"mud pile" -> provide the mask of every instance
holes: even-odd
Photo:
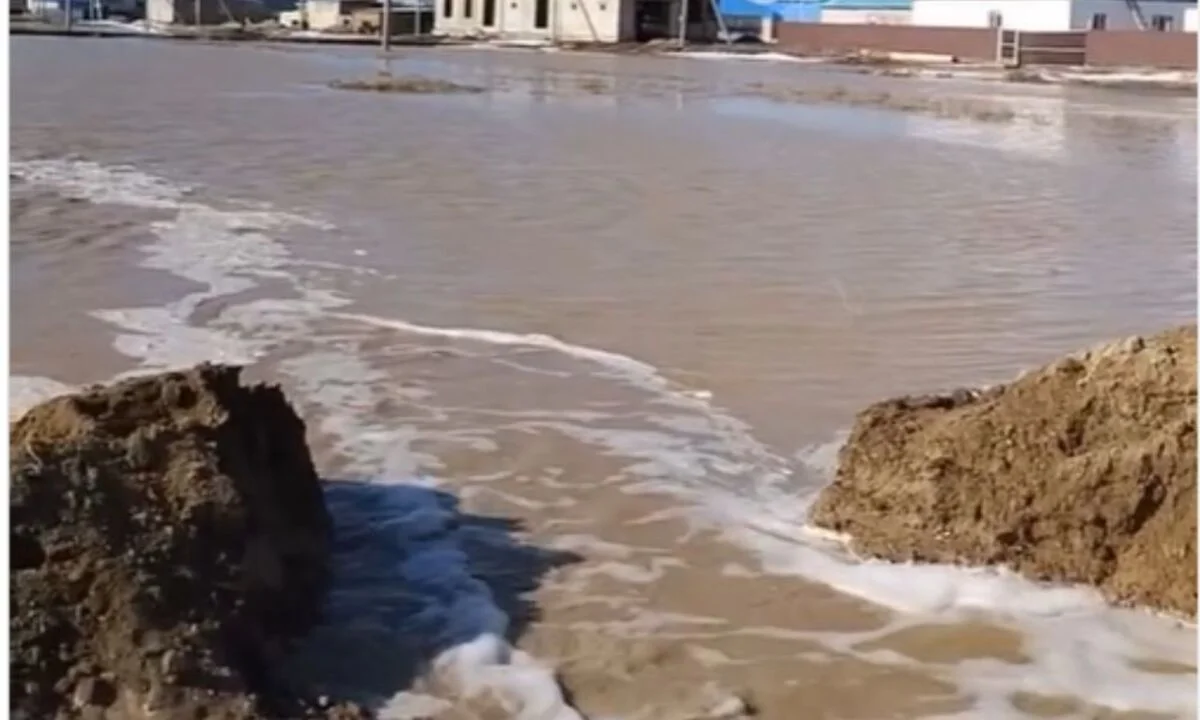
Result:
[[[811,518],[814,524],[851,535],[855,551],[889,560],[1007,566],[1034,580],[1092,584],[1113,602],[1149,607],[1187,616],[1196,614],[1196,329],[1193,325],[1146,338],[1135,337],[1066,358],[1004,386],[939,396],[901,398],[876,404],[861,413],[841,454],[835,482],[816,501]]]
[[[237,367],[201,366],[193,370],[146,377],[51,400],[26,412],[11,431],[11,667],[13,716],[32,719],[252,718],[353,717],[357,711],[344,707],[318,711],[273,680],[270,670],[294,637],[308,629],[318,617],[329,578],[331,523],[305,441],[305,427],[277,387],[242,387]]]

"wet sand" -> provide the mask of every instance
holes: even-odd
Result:
[[[309,421],[312,447],[325,477],[396,484],[422,474],[458,495],[469,512],[520,523],[505,531],[541,552],[492,556],[467,533],[453,542],[509,620],[508,639],[557,673],[572,702],[589,717],[694,718],[736,698],[768,717],[1182,717],[1194,712],[1194,630],[1102,608],[1083,595],[1035,589],[993,575],[861,564],[804,528],[804,512],[829,470],[838,437],[859,407],[888,394],[991,381],[1090,341],[1167,325],[1195,312],[1195,107],[1168,97],[1138,101],[1072,88],[985,91],[970,83],[937,85],[943,92],[1013,106],[1016,119],[999,125],[851,107],[797,107],[739,96],[755,83],[812,90],[831,84],[823,70],[677,59],[451,50],[415,53],[393,62],[392,71],[486,88],[481,94],[404,96],[330,91],[328,82],[377,72],[369,54],[346,50],[291,52],[154,43],[16,39],[13,54],[13,372],[79,384],[136,368],[216,358],[252,363],[253,373],[284,383]],[[835,81],[866,95],[924,82],[841,75]],[[462,602],[445,604],[448,627],[495,632]],[[378,663],[382,639],[346,662]],[[1156,131],[1107,119],[1150,116]],[[455,697],[435,683],[417,689]]]

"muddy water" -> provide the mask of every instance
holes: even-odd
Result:
[[[804,527],[804,514],[856,409],[887,394],[994,381],[1084,343],[1165,326],[1195,315],[1196,129],[1193,101],[1045,87],[1004,88],[955,80],[886,79],[789,64],[472,50],[417,51],[391,60],[390,69],[485,87],[477,96],[392,96],[328,90],[328,81],[373,75],[380,62],[361,51],[17,38],[13,45],[12,370],[24,388],[102,380],[121,372],[215,358],[252,363],[254,373],[283,382],[307,414],[319,465],[348,495],[330,495],[351,542],[330,623],[297,660],[297,672],[378,701],[393,716],[573,717],[674,718],[716,716],[745,699],[767,717],[1193,717],[1195,631],[1102,606],[1082,591],[1034,588],[998,574],[858,563]],[[949,98],[1011,110],[1004,123],[779,101],[775,88]],[[429,550],[396,566],[395,556],[415,532]],[[433,670],[415,683],[400,655],[433,661]]]

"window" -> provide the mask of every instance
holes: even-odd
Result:
[[[988,26],[991,28],[1001,28],[1003,25],[1003,16],[1001,12],[992,10],[988,14]]]
[[[444,0],[443,5],[443,18],[452,18],[454,13],[454,0]]]
[[[473,12],[473,4],[472,0],[464,0],[463,17],[467,19],[471,19]]]
[[[1096,13],[1091,16],[1090,27],[1091,30],[1103,30],[1107,29],[1107,15],[1104,13]]]
[[[1155,31],[1168,32],[1173,30],[1174,20],[1172,16],[1166,15],[1154,15],[1152,18],[1152,26]]]

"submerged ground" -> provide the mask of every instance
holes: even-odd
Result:
[[[1083,593],[1039,590],[994,575],[855,563],[803,529],[805,513],[855,410],[891,394],[994,381],[1093,341],[1166,327],[1194,314],[1196,132],[1194,102],[1062,87],[1003,87],[949,80],[885,79],[788,64],[464,50],[411,51],[392,61],[390,70],[483,88],[482,93],[402,95],[333,91],[330,81],[373,77],[380,63],[362,51],[19,38],[13,42],[12,217],[13,371],[18,391],[104,380],[123,372],[208,359],[250,362],[258,375],[282,382],[307,419],[319,470],[328,481],[351,481],[329,497],[338,527],[365,533],[348,557],[374,561],[344,570],[338,612],[364,621],[353,642],[318,637],[304,666],[326,682],[390,700],[394,716],[438,703],[400,694],[412,678],[390,664],[393,634],[436,636],[448,666],[530,704],[559,702],[538,665],[555,666],[579,707],[596,716],[670,718],[745,695],[768,717],[966,717],[1179,717],[1194,713],[1194,631],[1138,615],[1106,611]],[[947,97],[939,107],[1005,106],[1004,123],[903,111],[910,97]],[[419,619],[401,613],[388,593],[400,576],[439,600]],[[422,562],[397,568],[389,560],[412,527],[433,538]],[[882,96],[905,103],[810,103],[805,98]],[[505,636],[529,653],[513,662],[490,639]]]

